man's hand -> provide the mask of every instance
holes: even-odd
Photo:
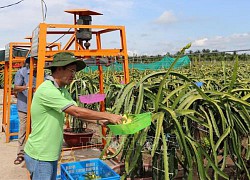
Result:
[[[110,123],[115,124],[121,124],[122,122],[122,116],[121,115],[111,114],[110,113],[109,121]]]

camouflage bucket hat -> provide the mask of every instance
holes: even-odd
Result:
[[[50,69],[52,67],[62,67],[68,65],[72,63],[75,63],[76,65],[76,71],[79,71],[85,68],[86,66],[85,62],[82,60],[77,60],[73,53],[69,52],[60,52],[58,53],[53,56],[53,60],[51,64],[50,65],[43,67],[46,69]]]

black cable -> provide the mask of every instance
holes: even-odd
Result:
[[[47,6],[44,0],[41,1],[43,2],[45,7],[44,20],[46,20],[47,12]]]
[[[10,7],[18,4],[22,2],[23,1],[25,0],[21,0],[15,3],[4,6],[1,6],[0,9],[7,8],[5,7]]]
[[[57,39],[45,47],[49,48],[47,47],[49,47],[59,40],[67,34],[64,34]],[[70,27],[67,32],[68,32],[72,29]]]

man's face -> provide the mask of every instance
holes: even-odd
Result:
[[[74,64],[70,65],[69,65],[65,67],[65,69],[62,68],[61,71],[62,75],[60,76],[62,77],[61,80],[64,85],[69,85],[73,80],[75,76],[76,70],[76,65]]]

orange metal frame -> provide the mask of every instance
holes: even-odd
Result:
[[[3,103],[3,107],[2,126],[6,136],[6,140],[7,144],[10,140],[10,137],[13,136],[18,135],[18,133],[10,133],[10,110],[11,102],[12,82],[12,76],[13,74],[17,69],[12,66],[16,63],[21,63],[21,67],[25,61],[26,57],[22,57],[16,56],[14,58],[13,52],[14,48],[25,48],[29,51],[30,51],[31,45],[31,38],[27,38],[25,39],[30,39],[30,42],[12,42],[8,44],[9,52],[9,59],[4,61],[4,86]],[[32,105],[31,104],[32,91],[27,92],[30,94],[28,98],[28,106]],[[32,69],[30,73],[33,77],[33,67],[34,66],[30,65],[30,69]],[[60,48],[60,44],[56,43],[55,44],[54,46],[58,47],[58,49]],[[32,83],[30,83],[28,87],[32,87]],[[30,129],[29,127],[26,129]]]
[[[10,140],[10,136],[14,136],[19,134],[17,133],[10,133],[10,110],[11,100],[12,82],[12,75],[15,70],[14,68],[13,70],[13,64],[15,63],[19,63],[23,64],[26,58],[24,57],[15,57],[13,56],[13,52],[14,48],[25,48],[29,49],[31,47],[31,43],[29,42],[13,42],[8,44],[9,52],[9,59],[5,61],[4,66],[4,85],[3,104],[3,111],[2,126],[6,135],[6,142],[9,142]]]
[[[104,56],[123,57],[123,61],[124,77],[125,83],[129,83],[129,77],[128,60],[126,39],[125,26],[96,25],[76,25],[77,20],[76,17],[78,15],[102,15],[96,12],[85,9],[77,9],[75,10],[69,10],[64,12],[70,13],[74,15],[74,24],[52,24],[40,23],[38,27],[33,31],[31,52],[31,56],[35,57],[36,56],[38,57],[37,68],[37,72],[36,89],[44,80],[44,66],[46,61],[51,61],[53,55],[59,52],[70,52],[74,53],[77,58],[86,59],[91,56],[100,57]],[[95,48],[90,47],[88,50],[83,45],[82,41],[79,41],[76,36],[77,28],[89,28],[92,30],[92,34],[96,36],[95,40],[96,44]],[[120,37],[121,48],[107,49],[102,48],[102,35],[113,31],[119,31]],[[47,46],[47,35],[56,35],[55,34],[60,35],[69,34],[71,36],[65,45],[60,49],[56,51],[52,50],[46,50],[52,46]],[[100,93],[104,93],[103,72],[102,66],[98,65],[99,73],[99,77]],[[30,126],[30,109],[28,109],[27,129],[27,136],[30,132],[30,129],[28,129]],[[101,111],[105,111],[105,105],[103,100],[100,104],[101,108]],[[62,30],[56,30],[59,29],[69,29],[68,31]],[[103,132],[105,135],[105,130],[103,127]],[[94,38],[90,41],[90,42],[94,41]]]

